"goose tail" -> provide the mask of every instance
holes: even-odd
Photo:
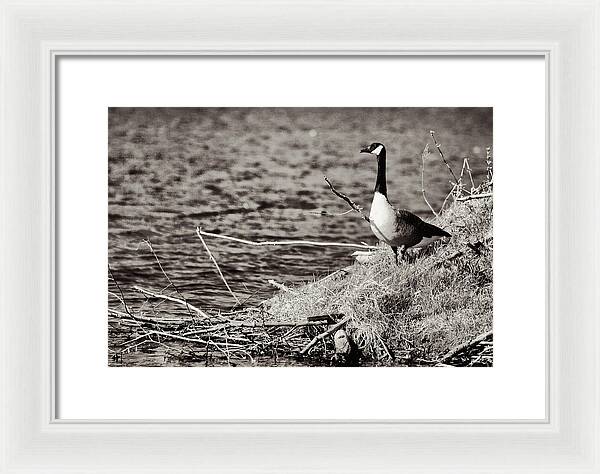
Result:
[[[424,233],[426,237],[451,237],[451,234],[440,228],[432,224],[426,223],[425,224],[425,231]]]

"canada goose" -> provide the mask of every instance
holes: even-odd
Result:
[[[386,150],[383,144],[376,142],[359,151],[363,153],[369,153],[376,156],[378,166],[376,183],[369,218],[372,231],[378,239],[390,245],[395,255],[396,264],[398,264],[398,251],[399,249],[402,257],[406,249],[410,247],[423,247],[443,237],[451,237],[446,231],[424,221],[414,214],[407,210],[394,208],[387,199],[386,166]]]

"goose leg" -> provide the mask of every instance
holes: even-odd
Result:
[[[399,248],[399,254],[401,259],[404,259],[406,255],[406,247],[405,245],[401,245]]]
[[[398,264],[398,247],[394,246],[391,247],[394,253],[395,257],[395,262],[397,266]]]
[[[392,248],[393,252],[394,252],[396,265],[399,265],[399,256],[402,260],[405,256],[406,247],[405,245],[401,245],[400,247],[393,246]]]

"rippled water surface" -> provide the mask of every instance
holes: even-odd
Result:
[[[131,307],[140,307],[144,298],[130,288],[135,284],[158,291],[169,284],[143,240],[149,239],[165,271],[181,293],[200,308],[228,309],[234,304],[194,231],[197,225],[204,230],[254,240],[299,239],[361,243],[376,243],[367,225],[356,213],[334,218],[314,214],[322,208],[334,213],[347,210],[343,202],[331,194],[322,176],[327,175],[336,186],[368,210],[376,173],[376,162],[370,155],[358,154],[361,146],[377,140],[386,144],[388,163],[388,192],[391,203],[427,217],[429,212],[421,196],[420,166],[422,149],[431,139],[428,131],[433,129],[453,167],[459,171],[463,157],[469,155],[475,181],[479,182],[485,173],[485,147],[492,145],[492,109],[409,108],[371,109],[339,108],[207,108],[111,108],[109,112],[109,263]],[[268,298],[274,290],[267,282],[271,278],[289,284],[304,282],[351,263],[351,249],[299,247],[252,247],[209,238],[205,239],[229,283],[240,299],[252,304]],[[439,207],[450,188],[447,171],[437,155],[432,153],[426,165],[426,189],[432,205]],[[109,295],[111,308],[118,302]],[[108,290],[117,291],[111,282]],[[186,311],[174,307],[169,311]]]

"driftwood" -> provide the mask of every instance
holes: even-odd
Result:
[[[141,293],[155,298],[160,299],[171,301],[185,306],[196,313],[204,318],[209,318],[212,317],[202,310],[182,299],[173,297],[171,296],[153,292],[142,288],[138,286],[134,286],[133,289]]]
[[[249,245],[256,246],[285,246],[289,245],[304,246],[336,247],[367,249],[375,249],[376,247],[360,244],[329,242],[323,242],[300,240],[263,241],[252,241],[220,234],[203,231],[197,228],[197,232],[204,236],[213,237]]]
[[[185,323],[180,320],[161,318],[149,318],[138,315],[135,315],[131,313],[127,313],[113,309],[109,308],[108,311],[109,314],[119,319],[130,319],[137,322],[147,323],[161,325],[179,326]]]
[[[467,196],[465,196],[457,198],[457,201],[466,201],[476,199],[480,199],[489,198],[493,197],[493,193],[483,193],[479,194],[475,194]]]
[[[300,351],[300,355],[306,355],[310,349],[316,344],[330,335],[334,333],[348,322],[350,321],[351,317],[347,316],[339,322],[332,326],[326,331],[316,336]]]
[[[449,361],[455,356],[461,352],[471,347],[476,345],[489,337],[493,335],[493,331],[491,330],[484,333],[465,343],[459,345],[453,348],[449,351],[440,359],[438,363],[443,364]]]

